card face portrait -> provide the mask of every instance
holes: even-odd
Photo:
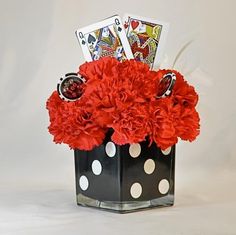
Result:
[[[141,61],[149,65],[151,69],[159,67],[163,53],[167,35],[169,28],[169,24],[164,22],[159,21],[129,14],[124,15],[124,25],[126,32],[128,40],[130,44],[133,55],[136,60]]]
[[[100,58],[109,56],[117,58],[119,61],[123,61],[127,59],[133,59],[133,55],[128,41],[124,27],[121,20],[119,16],[115,15],[102,21],[83,28],[81,28],[76,31],[76,35],[78,39],[82,49],[86,61],[92,61],[100,59]]]

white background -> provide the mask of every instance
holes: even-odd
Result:
[[[136,234],[189,234],[194,235],[217,234],[236,234],[236,227],[234,223],[236,218],[236,179],[236,147],[236,94],[236,77],[235,66],[236,42],[235,17],[236,2],[228,0],[221,1],[205,0],[180,0],[176,1],[166,0],[151,0],[139,1],[135,0],[103,1],[74,0],[62,1],[0,0],[0,162],[0,234],[35,234]],[[70,71],[76,71],[79,65],[85,61],[75,35],[75,30],[117,13],[122,16],[126,12],[170,22],[171,26],[167,42],[163,67],[170,67],[177,53],[186,42],[193,41],[178,61],[175,68],[185,74],[188,81],[195,86],[200,96],[198,110],[201,116],[201,134],[195,143],[179,142],[177,148],[176,171],[176,202],[174,207],[161,209],[157,209],[124,215],[115,214],[77,206],[75,202],[74,170],[73,153],[67,146],[55,145],[47,131],[48,115],[45,106],[46,100],[54,89],[60,76]]]

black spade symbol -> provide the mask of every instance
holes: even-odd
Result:
[[[84,39],[82,42],[83,46],[85,43]]]
[[[121,27],[118,27],[118,31],[121,32],[122,31]]]
[[[96,40],[95,37],[90,34],[89,33],[88,39],[88,43],[92,44],[91,43],[93,44]]]

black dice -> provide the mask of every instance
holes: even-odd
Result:
[[[148,141],[130,145],[128,144],[120,146],[113,143],[110,137],[112,133],[108,133],[102,145],[90,151],[75,150],[76,193],[77,195],[77,203],[81,205],[113,210],[119,212],[127,212],[150,207],[165,206],[171,206],[174,202],[174,184],[175,162],[175,146],[162,151],[153,143],[150,147]]]

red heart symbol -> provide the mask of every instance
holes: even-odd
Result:
[[[131,26],[133,29],[133,30],[137,28],[139,24],[139,22],[134,20],[131,21]]]

